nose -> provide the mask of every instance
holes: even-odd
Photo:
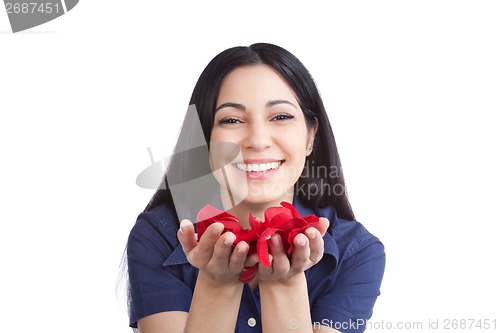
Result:
[[[272,145],[272,132],[270,128],[266,126],[265,122],[252,122],[246,129],[244,144],[244,147],[248,149],[258,150],[262,150],[267,148]]]

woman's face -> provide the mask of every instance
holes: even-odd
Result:
[[[276,205],[283,201],[292,202],[294,185],[300,176],[314,139],[315,129],[308,129],[301,109],[293,91],[284,80],[269,67],[264,65],[251,65],[237,68],[226,76],[221,86],[217,100],[213,128],[211,134],[211,164],[217,179],[224,188],[229,189],[236,203]],[[224,142],[239,147],[239,155],[228,164],[224,160]]]

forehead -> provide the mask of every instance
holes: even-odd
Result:
[[[269,99],[289,99],[295,103],[297,103],[294,92],[285,80],[270,67],[263,64],[258,64],[254,65],[248,65],[239,67],[230,72],[224,79],[221,85],[217,101],[218,103],[238,100],[242,101],[247,100],[257,101]]]

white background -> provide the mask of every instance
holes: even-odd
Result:
[[[387,255],[386,275],[372,321],[382,333],[381,325],[410,321],[424,323],[421,330],[402,329],[398,331],[425,332],[429,321],[452,319],[495,319],[500,332],[498,253],[499,163],[498,159],[500,96],[500,4],[496,1],[355,1],[338,3],[276,2],[255,1],[219,3],[186,1],[172,6],[169,1],[82,0],[71,12],[57,19],[23,33],[11,34],[7,15],[0,12],[0,229],[0,304],[1,330],[7,332],[129,332],[127,314],[115,292],[120,260],[131,226],[154,192],[135,186],[135,177],[150,164],[147,147],[151,147],[156,160],[170,155],[197,76],[212,57],[227,47],[263,41],[279,44],[298,56],[314,76],[328,110],[342,159],[350,198],[358,220],[385,243]]]

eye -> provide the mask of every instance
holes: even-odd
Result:
[[[222,124],[236,124],[241,123],[241,120],[235,117],[227,117],[222,119],[217,123]]]
[[[272,119],[275,120],[281,121],[285,120],[292,119],[295,117],[289,114],[280,114],[276,116]]]

